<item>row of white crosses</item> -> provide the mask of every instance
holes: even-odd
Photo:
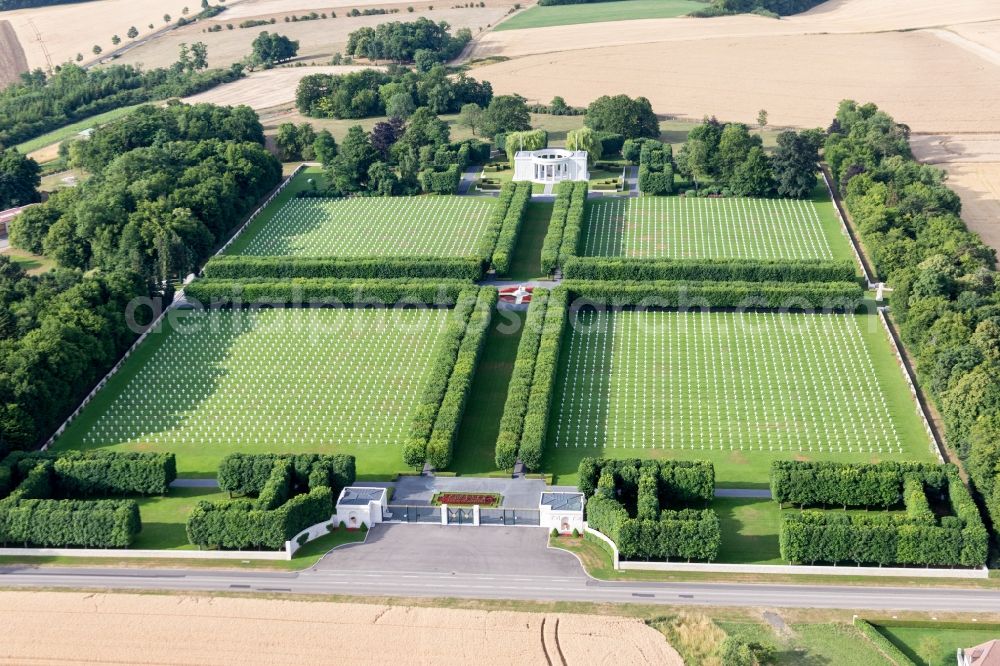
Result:
[[[784,199],[664,197],[644,197],[636,199],[612,199],[594,203],[589,207],[588,224],[584,236],[584,256],[621,256],[633,258],[712,259],[717,258],[770,259],[830,259],[833,255],[815,205],[808,201]]]
[[[902,445],[856,316],[761,313],[712,313],[630,312],[611,315],[590,312],[579,315],[583,325],[570,335],[564,362],[565,381],[559,384],[554,406],[554,442],[556,446],[663,447],[698,449],[856,453],[902,453]]]
[[[437,197],[365,197],[342,199],[290,199],[266,224],[254,232],[242,254],[255,255],[339,256],[347,257],[391,255],[398,256],[467,256],[472,254],[486,229],[489,215],[496,202],[491,198],[461,196]]]
[[[187,335],[171,330],[82,437],[85,444],[137,443],[209,445],[216,444],[304,444],[381,445],[401,443],[421,394],[432,354],[450,312],[446,310],[290,310],[222,311],[187,314],[185,324],[201,319],[200,333]]]

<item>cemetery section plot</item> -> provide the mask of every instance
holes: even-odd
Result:
[[[552,403],[545,468],[567,483],[582,456],[702,458],[714,462],[718,481],[731,487],[766,485],[771,460],[784,459],[871,462],[888,459],[934,461],[930,441],[880,322],[874,315],[834,314],[637,311],[602,313],[581,310],[570,322],[561,350],[559,375]]]
[[[849,241],[828,198],[818,196],[812,200],[742,198],[738,197],[706,198],[672,196],[643,198],[613,198],[588,203],[580,247],[580,256],[603,256],[639,259],[703,260],[722,259],[771,260],[824,260],[847,259],[851,257]]]
[[[488,220],[495,203],[494,198],[467,196],[425,196],[413,197],[289,198],[271,215],[262,215],[230,249],[228,253],[258,256],[345,257],[404,256],[411,257],[461,257],[473,255],[479,243],[487,232]]]
[[[180,474],[214,476],[219,460],[229,453],[302,452],[356,454],[359,475],[388,475],[405,469],[401,448],[424,386],[433,354],[452,310],[316,309],[277,309],[252,311],[183,312],[160,332],[152,334],[56,443],[55,449],[106,447],[119,450],[176,452]]]

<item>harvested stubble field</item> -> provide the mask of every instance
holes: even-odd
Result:
[[[287,67],[255,72],[237,81],[219,86],[198,94],[182,99],[187,103],[210,103],[220,105],[247,105],[257,110],[293,102],[299,81],[305,76],[315,74],[344,74],[365,69],[365,66],[317,66],[296,68]]]
[[[766,485],[771,460],[784,459],[871,462],[887,459],[933,461],[930,444],[882,326],[873,315],[806,314],[765,312],[580,312],[566,335],[560,355],[559,377],[553,397],[545,470],[556,473],[559,484],[573,481],[580,458],[588,456],[701,459],[713,461],[720,485],[747,487]]]
[[[561,654],[565,664],[625,663],[682,666],[682,659],[658,631],[635,619],[610,616],[451,609],[243,598],[42,592],[0,592],[0,609],[11,636],[0,647],[0,659],[10,663],[125,662],[136,664],[311,664],[347,663],[506,664],[544,663],[548,654]]]
[[[497,93],[519,92],[534,101],[547,102],[554,94],[563,95],[569,104],[584,105],[603,93],[648,96],[657,112],[696,119],[709,112],[727,120],[751,121],[762,106],[768,109],[773,125],[825,126],[841,98],[868,99],[898,117],[905,117],[914,130],[935,132],[1000,130],[1000,67],[981,50],[993,44],[989,35],[972,44],[956,44],[966,37],[942,38],[940,32],[924,29],[1000,20],[1000,7],[990,0],[944,3],[928,0],[901,3],[890,0],[835,0],[803,14],[777,21],[753,15],[707,19],[655,19],[491,32],[478,40],[469,58],[507,57],[511,60],[475,69],[477,75],[491,81]],[[851,66],[845,68],[845,54],[851,54]]]
[[[970,133],[971,134],[915,135],[911,138],[911,147],[916,157],[926,163],[935,165],[945,170],[948,175],[948,185],[960,196],[962,203],[962,217],[970,229],[978,233],[987,244],[1000,251],[1000,134]]]
[[[164,14],[170,14],[174,20],[180,18],[185,7],[197,12],[198,3],[187,0],[96,0],[89,2],[77,2],[44,7],[3,12],[2,17],[10,22],[25,53],[28,68],[49,68],[45,53],[47,49],[54,66],[73,59],[80,52],[87,61],[93,59],[92,47],[98,44],[107,54],[115,47],[110,39],[117,33],[126,44],[126,33],[132,25],[139,30],[139,41],[152,32],[147,25],[151,23],[158,29],[165,26],[163,19]]]
[[[251,311],[183,311],[159,333],[149,337],[53,446],[56,450],[107,448],[115,450],[175,452],[180,474],[213,476],[222,457],[230,453],[310,452],[355,454],[360,475],[385,476],[406,468],[402,458],[402,444],[425,383],[432,356],[451,309],[386,310],[346,309],[282,309]]]
[[[492,4],[486,7],[452,9],[440,4],[434,9],[407,13],[404,8],[399,14],[348,17],[345,10],[336,10],[337,18],[331,18],[285,23],[283,14],[276,15],[276,24],[243,29],[235,27],[246,18],[229,18],[226,11],[209,21],[200,22],[173,31],[127,52],[115,62],[130,63],[141,63],[148,67],[167,67],[176,61],[180,43],[204,42],[208,48],[208,58],[210,67],[226,67],[245,58],[251,52],[251,44],[261,31],[277,32],[300,42],[297,61],[326,64],[334,53],[344,51],[349,33],[364,27],[374,27],[383,22],[410,20],[421,17],[437,22],[446,21],[453,31],[467,26],[475,34],[506,15],[508,5]],[[220,24],[223,29],[218,32],[204,33],[204,28]],[[228,23],[234,24],[233,31],[226,28]],[[302,14],[308,11],[288,12]]]

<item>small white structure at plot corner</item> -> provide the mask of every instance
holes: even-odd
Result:
[[[555,529],[561,534],[570,534],[574,529],[581,535],[584,531],[584,509],[585,499],[583,493],[575,492],[551,492],[547,491],[541,493],[539,508],[539,525],[548,530]]]
[[[336,503],[336,519],[338,523],[343,522],[348,529],[358,529],[363,524],[369,527],[375,524],[383,522],[384,511],[387,507],[387,494],[385,488],[375,487],[345,487],[341,492]]]
[[[514,181],[528,181],[541,184],[556,183],[568,180],[575,181],[589,181],[588,162],[588,153],[584,151],[571,151],[555,148],[546,148],[533,151],[516,151],[514,158]]]

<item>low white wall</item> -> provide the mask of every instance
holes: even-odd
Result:
[[[584,529],[585,533],[596,537],[608,545],[612,552],[613,564],[613,568],[617,570],[620,568],[620,559],[619,552],[615,543],[608,537],[602,533],[589,527],[585,522],[584,525]]]
[[[856,261],[863,275],[869,289],[874,288],[876,286],[866,268],[859,249],[855,243],[854,238],[848,229],[847,222],[842,215],[840,209],[837,205],[835,195],[830,182],[824,170],[820,168],[821,175],[838,218],[851,246]]]
[[[784,565],[752,565],[701,563],[621,561],[617,568],[621,570],[726,573],[785,574],[851,576],[926,578],[979,579],[989,578],[989,571],[985,567],[978,569],[935,569],[921,568],[836,566]]]
[[[291,560],[291,555],[286,551],[227,551],[205,550],[150,550],[128,549],[85,549],[63,548],[0,548],[0,556],[21,557],[79,557],[102,558],[170,559],[229,560]]]

